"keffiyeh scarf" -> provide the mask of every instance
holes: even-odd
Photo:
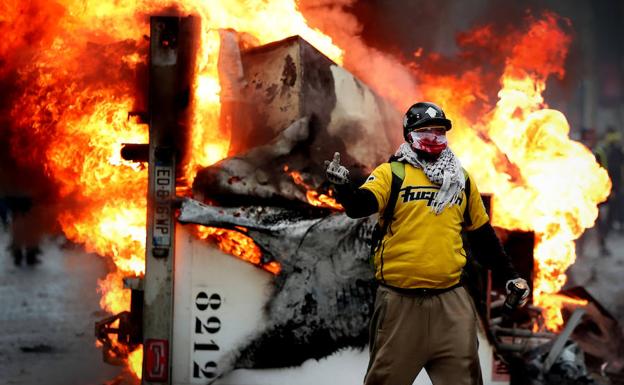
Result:
[[[462,193],[465,187],[465,176],[460,161],[448,147],[442,151],[436,160],[432,162],[419,158],[417,154],[408,143],[402,143],[395,154],[398,158],[398,162],[404,160],[413,166],[422,169],[429,180],[433,183],[440,186],[440,189],[432,203],[431,209],[437,216],[447,207],[455,203],[457,199]]]

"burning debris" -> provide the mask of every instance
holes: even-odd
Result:
[[[615,378],[618,374],[621,376],[624,369],[624,338],[621,326],[615,318],[590,294],[582,287],[573,287],[562,292],[567,296],[586,301],[584,308],[585,312],[578,326],[573,330],[571,338],[585,354],[587,365],[593,372],[599,372]],[[565,311],[569,314],[570,310]]]
[[[273,202],[282,198],[291,203],[298,201],[300,205],[307,204],[305,194],[297,186],[293,184],[291,178],[282,169],[292,157],[293,148],[309,138],[309,118],[303,118],[294,122],[268,145],[256,147],[244,156],[235,156],[219,162],[216,167],[209,167],[200,171],[195,181],[195,188],[200,195],[204,195],[212,199],[232,205],[244,198],[248,204],[259,204]]]
[[[231,150],[236,151],[222,166],[227,172],[218,175],[229,182],[215,180],[216,168],[200,169],[194,179],[193,190],[212,199],[234,201],[243,194],[249,197],[265,199],[293,186],[283,168],[303,172],[309,184],[319,187],[325,180],[316,168],[338,148],[346,154],[347,160],[364,168],[385,160],[402,139],[399,131],[384,130],[401,120],[396,110],[356,78],[330,60],[301,38],[293,37],[264,46],[230,54],[228,57],[240,58],[231,67],[244,68],[244,78],[237,73],[226,83],[239,85],[227,94],[228,100],[224,113],[231,130]],[[240,161],[239,156],[249,150],[253,152]],[[298,193],[296,189],[287,192],[286,196]]]
[[[507,365],[507,369],[511,375],[512,383],[537,385],[556,384],[601,384],[611,377],[617,384],[617,373],[621,371],[621,351],[624,340],[618,326],[607,335],[613,340],[600,352],[596,352],[598,344],[587,344],[588,338],[602,338],[602,331],[594,330],[596,323],[604,324],[605,316],[596,317],[594,310],[600,304],[591,301],[587,307],[578,307],[571,313],[565,308],[566,317],[565,326],[561,333],[533,332],[527,328],[497,326],[497,320],[492,320],[490,329],[494,334],[494,342],[498,353]],[[522,319],[515,316],[516,320]]]
[[[293,123],[268,144],[256,147],[249,152],[228,158],[200,171],[196,180],[195,187],[198,196],[206,196],[212,201],[227,205],[235,205],[243,199],[247,204],[270,205],[279,204],[304,210],[311,205],[336,210],[343,209],[328,195],[333,193],[320,174],[320,165],[306,160],[308,155],[304,146],[310,137],[310,118],[304,117]],[[293,164],[302,165],[303,169],[308,171],[303,174],[289,167]],[[318,193],[312,184],[324,189],[326,194]]]

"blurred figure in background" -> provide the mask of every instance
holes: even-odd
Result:
[[[51,207],[40,200],[29,195],[20,195],[5,198],[10,211],[10,228],[11,241],[9,247],[15,265],[19,267],[24,259],[27,265],[34,265],[41,262],[38,258],[42,251],[40,246],[44,237],[53,231],[56,221],[55,216],[51,211]]]
[[[607,205],[607,201],[599,204],[599,213],[593,228],[595,233],[600,250],[600,256],[607,256],[612,255],[606,244],[606,238],[610,230],[610,226],[607,219],[610,209]],[[594,128],[581,128],[581,142],[592,151],[598,163],[603,167],[608,170],[607,165],[607,153],[605,148],[598,140],[598,134]],[[586,243],[589,236],[588,228],[576,242],[577,254],[582,257],[586,250]]]
[[[34,265],[40,262],[39,258],[43,250],[41,245],[44,238],[59,233],[60,229],[56,219],[58,215],[56,186],[43,175],[41,170],[35,169],[21,169],[15,166],[15,162],[10,157],[8,148],[4,152],[0,151],[0,219],[9,242],[6,248],[16,266],[21,266],[24,262],[28,265]]]
[[[612,190],[608,200],[608,204],[607,225],[609,229],[615,229],[620,231],[624,231],[624,198],[622,188],[622,180],[624,157],[624,153],[622,147],[622,134],[612,126],[607,127],[603,143],[606,160],[604,166],[607,170],[612,183]]]
[[[34,265],[40,262],[37,256],[42,252],[39,246],[42,235],[38,228],[42,222],[38,216],[39,207],[33,207],[33,202],[32,198],[26,196],[10,197],[11,223],[11,241],[10,248],[13,258],[15,266],[20,266],[24,258],[28,265]]]
[[[2,197],[0,197],[0,221],[3,230],[6,230],[8,226],[9,222],[9,206],[6,198]]]

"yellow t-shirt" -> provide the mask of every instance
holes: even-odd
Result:
[[[461,237],[461,233],[466,205],[466,196],[465,191],[456,203],[447,207],[438,215],[431,211],[430,206],[440,188],[428,180],[422,169],[405,164],[405,176],[397,200],[393,219],[374,258],[377,279],[389,285],[402,288],[446,288],[459,283],[461,271],[466,262],[466,256]],[[381,217],[389,199],[391,189],[392,173],[390,163],[385,163],[377,167],[361,187],[372,192],[377,200]],[[470,178],[471,188],[469,210],[471,224],[465,229],[474,230],[485,224],[489,219],[474,180]]]

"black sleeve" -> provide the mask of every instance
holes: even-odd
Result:
[[[355,188],[349,184],[343,185],[334,185],[336,192],[337,201],[344,207],[347,215],[351,218],[362,218],[373,214],[378,211],[378,203],[373,193],[366,189]]]
[[[495,275],[499,275],[506,280],[518,278],[519,276],[512,263],[511,260],[503,248],[502,245],[490,223],[487,223],[475,230],[467,232],[468,239],[474,256],[477,261],[485,267],[492,270]]]

